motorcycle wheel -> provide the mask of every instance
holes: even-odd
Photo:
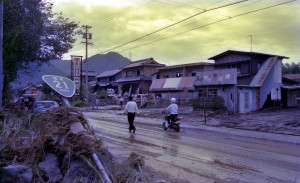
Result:
[[[175,123],[173,124],[173,128],[175,132],[179,132],[180,131],[180,127],[179,124]]]
[[[166,126],[165,125],[166,122],[163,122],[162,125],[163,129],[166,130],[167,130]]]

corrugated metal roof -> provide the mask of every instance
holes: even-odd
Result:
[[[95,77],[97,78],[106,77],[113,76],[121,71],[121,69],[115,69],[111,70],[105,71],[100,74],[97,76]]]
[[[196,86],[213,85],[229,85],[227,84],[236,85],[237,83],[237,73],[236,69],[223,69],[219,70],[216,70],[200,72],[196,74],[196,78],[195,83]]]
[[[289,79],[293,79],[291,80],[296,79],[300,79],[300,74],[285,74],[282,76]]]
[[[297,86],[281,86],[281,87],[286,89],[289,90],[300,90],[300,85],[295,85]]]
[[[288,59],[289,57],[277,55],[263,53],[255,52],[238,51],[236,51],[238,50],[228,50],[212,57],[208,58],[208,60],[215,60],[226,55],[234,53],[237,53],[249,55],[254,55],[269,56],[273,57],[276,56],[276,57]]]
[[[161,90],[162,89],[164,84],[166,80],[166,78],[162,78],[164,79],[156,79],[152,80],[152,81],[151,85],[149,89],[150,91]]]
[[[176,78],[171,78],[155,79],[153,80],[149,90],[152,91],[160,91],[177,90],[182,90],[186,89],[193,90],[194,88],[194,82],[196,77],[180,77]]]

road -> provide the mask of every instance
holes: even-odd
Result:
[[[268,133],[243,131],[242,130],[210,128],[196,129],[182,127],[182,130],[178,133],[170,130],[164,131],[161,127],[160,122],[147,118],[137,117],[136,122],[137,132],[134,134],[128,132],[128,125],[125,116],[118,115],[102,116],[98,113],[92,112],[85,112],[84,114],[94,127],[97,133],[107,145],[109,151],[118,159],[124,159],[128,157],[130,153],[134,151],[145,157],[146,166],[150,167],[158,173],[165,175],[173,182],[179,182],[206,183],[210,182],[219,183],[225,183],[229,182],[238,183],[296,183],[300,182],[300,136],[295,136],[283,135]]]

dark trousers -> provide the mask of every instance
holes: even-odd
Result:
[[[167,118],[168,123],[170,124],[170,120],[174,121],[174,119],[179,115],[177,114],[170,114]]]
[[[129,126],[129,130],[135,130],[134,121],[135,117],[135,113],[128,113],[128,118]]]

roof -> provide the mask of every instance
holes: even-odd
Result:
[[[199,66],[214,65],[213,63],[205,62],[199,62],[195,63],[183,64],[168,66],[157,69],[160,70],[165,70],[175,68],[188,67]]]
[[[197,78],[195,82],[196,87],[197,86],[216,85],[232,85],[237,84],[237,73],[236,69],[220,69],[222,70],[217,70],[205,71],[198,73],[197,74]]]
[[[122,70],[120,69],[114,69],[112,70],[108,70],[103,72],[97,76],[95,77],[97,78],[106,77],[113,76],[120,72]]]
[[[294,79],[300,79],[300,74],[284,74],[283,77],[293,80]]]
[[[115,81],[115,83],[132,82],[144,80],[148,80],[150,81],[153,79],[150,77],[141,76],[139,77],[135,77],[121,78]]]
[[[146,65],[149,66],[166,66],[163,64],[161,64],[157,62],[152,58],[149,58],[145,59],[132,62],[128,65],[123,68],[127,69],[125,68],[130,68],[142,66]]]
[[[160,91],[177,90],[182,90],[186,89],[193,90],[194,88],[194,82],[196,77],[178,77],[176,78],[171,78],[155,79],[153,80],[151,85],[149,89],[151,91]]]
[[[208,58],[208,60],[215,60],[219,58],[229,54],[236,53],[248,55],[252,54],[251,55],[269,56],[275,57],[274,56],[281,58],[288,59],[290,58],[288,57],[278,55],[270,54],[255,52],[238,51],[236,51],[238,50],[228,50],[212,57]]]
[[[292,86],[280,86],[283,88],[289,90],[300,90],[300,85],[296,85]]]

